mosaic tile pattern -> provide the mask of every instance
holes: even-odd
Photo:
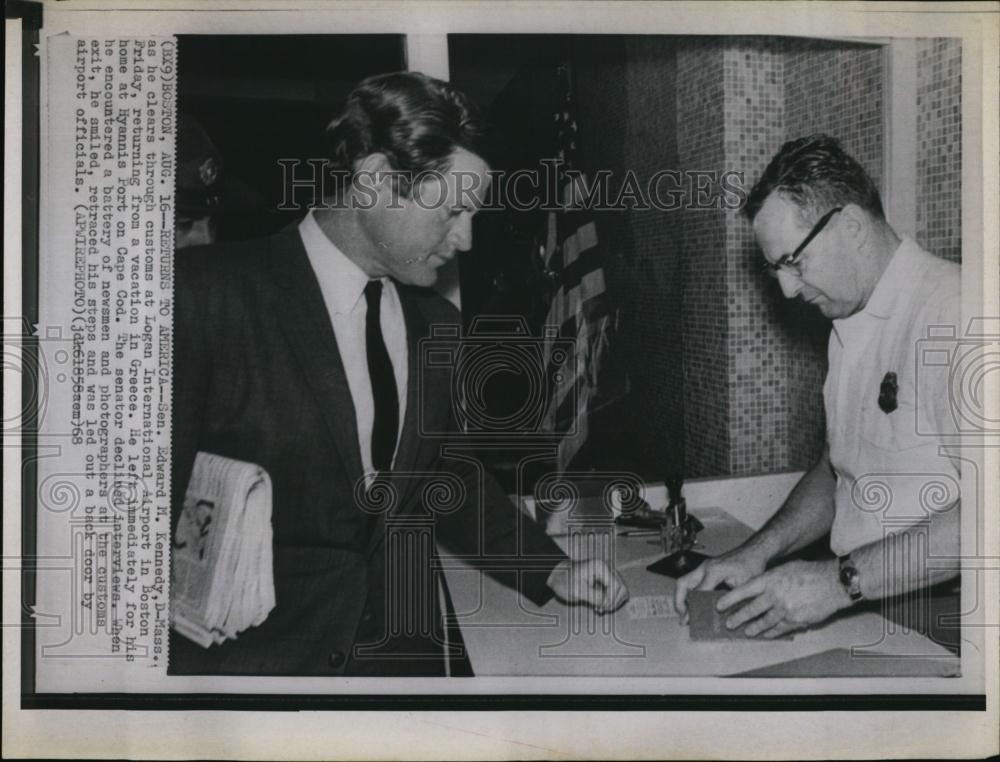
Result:
[[[787,461],[787,385],[794,361],[789,355],[773,300],[761,293],[764,278],[759,274],[761,257],[748,222],[734,210],[726,213],[728,340],[729,371],[728,382],[730,440],[729,473],[740,474],[775,470]],[[728,42],[724,54],[725,118],[726,129],[725,152],[727,166],[740,169],[749,185],[756,180],[780,146],[785,107],[783,87],[783,52],[780,43],[765,39],[736,38]]]
[[[633,324],[636,329],[635,365],[643,367],[643,373],[633,375],[640,418],[652,426],[650,457],[656,478],[664,478],[667,474],[684,473],[685,442],[684,421],[683,333],[676,328],[683,321],[681,261],[678,230],[680,219],[677,213],[650,209],[625,212],[631,234],[627,249],[633,254],[618,261],[628,264],[626,280],[637,307]],[[647,187],[652,174],[661,168],[677,166],[677,138],[675,129],[663,129],[676,123],[676,60],[672,40],[661,37],[629,38],[626,47],[629,72],[625,85],[630,105],[630,117],[626,126],[626,165],[634,170],[642,187]]]
[[[610,290],[615,303],[629,305],[623,341],[636,392],[634,431],[659,459],[676,457],[676,441],[683,433],[687,477],[809,468],[823,446],[824,426],[821,396],[829,322],[804,305],[784,299],[775,283],[759,274],[760,255],[748,223],[733,210],[609,213],[597,217]],[[650,172],[665,168],[742,171],[748,189],[784,141],[820,130],[837,136],[879,183],[883,166],[883,60],[881,50],[839,43],[732,37],[722,38],[620,38],[615,56],[597,55],[592,66],[582,62],[578,81],[582,153],[588,169],[635,170],[643,181]],[[960,50],[953,41],[921,41],[918,73],[920,105],[919,139],[928,141],[917,192],[922,240],[939,253],[956,257],[960,246],[958,112]]]
[[[785,134],[787,140],[818,132],[825,132],[838,138],[845,150],[857,160],[880,187],[883,168],[883,98],[882,87],[884,79],[883,50],[878,48],[819,42],[809,43],[796,41],[788,43],[784,69],[786,113]]]
[[[682,214],[681,234],[685,261],[684,320],[686,427],[688,434],[688,474],[743,474],[809,467],[822,448],[824,425],[821,394],[829,323],[783,297],[773,283],[759,274],[760,254],[748,223],[735,212]],[[882,55],[876,50],[833,43],[804,43],[767,38],[736,37],[685,44],[678,50],[678,152],[682,167],[737,169],[743,172],[747,189],[786,140],[822,130],[838,136],[878,181],[882,163]],[[722,224],[722,238],[712,226]]]
[[[834,135],[880,186],[883,168],[883,84],[885,76],[882,50],[878,48],[834,46],[827,43],[796,43],[788,42],[784,71],[786,105],[784,139],[788,140],[818,132]],[[805,304],[790,302],[781,307],[784,339],[790,358],[787,393],[788,423],[786,436],[788,445],[787,468],[804,469],[810,467],[822,450],[825,438],[822,390],[827,368],[826,352],[830,323]]]
[[[681,331],[680,259],[677,242],[676,216],[655,211],[599,212],[596,217],[609,293],[614,306],[622,309],[619,346],[633,386],[626,420],[619,423],[629,431],[633,466],[651,478],[662,479],[667,472],[683,468],[683,392]],[[672,40],[665,37],[590,39],[580,42],[574,58],[579,62],[576,83],[583,167],[592,179],[598,170],[610,170],[613,179],[609,187],[612,197],[620,191],[626,170],[635,172],[642,183],[658,168],[676,166],[675,109],[675,65]]]
[[[684,389],[686,449],[686,474],[690,477],[730,473],[729,333],[727,273],[726,216],[722,211],[686,210],[678,214],[682,251],[683,298]],[[725,119],[724,48],[719,42],[707,41],[684,41],[677,51],[677,144],[679,167],[687,169],[725,171]]]
[[[917,240],[931,252],[955,262],[961,262],[961,40],[954,38],[934,38],[917,40],[917,227]]]

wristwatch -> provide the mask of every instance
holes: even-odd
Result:
[[[855,602],[862,599],[863,596],[861,590],[859,573],[852,560],[849,553],[839,557],[839,580],[850,597],[851,601]]]

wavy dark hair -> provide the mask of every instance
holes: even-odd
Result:
[[[884,220],[885,216],[879,192],[875,184],[858,162],[845,152],[836,138],[823,134],[816,134],[785,143],[768,165],[748,196],[742,212],[752,222],[768,197],[775,192],[796,204],[801,209],[804,222],[813,223],[830,209],[855,204],[869,212],[877,219]]]
[[[349,95],[344,113],[329,124],[327,130],[331,163],[345,184],[353,175],[354,162],[373,153],[383,153],[394,170],[399,171],[400,188],[405,195],[410,193],[410,181],[422,172],[447,170],[452,151],[462,148],[487,160],[492,151],[490,128],[475,105],[467,96],[443,81],[416,72],[396,72],[367,77]]]

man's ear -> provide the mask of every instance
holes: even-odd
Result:
[[[370,178],[369,185],[378,185],[389,182],[389,174],[393,168],[387,156],[382,153],[373,153],[357,160],[354,164],[354,171],[367,173]]]
[[[841,222],[843,235],[859,249],[865,245],[871,235],[872,221],[870,215],[858,205],[853,203],[845,205],[840,214],[843,218]]]
[[[392,188],[391,181],[393,168],[387,157],[381,153],[372,153],[355,161],[353,165],[354,173],[352,182],[353,192],[358,199],[364,199],[359,208],[371,208],[378,205],[380,197],[392,200]]]

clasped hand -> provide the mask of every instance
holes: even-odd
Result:
[[[565,560],[554,568],[548,579],[548,585],[560,600],[569,604],[585,604],[590,606],[598,613],[603,614],[612,612],[624,604],[629,596],[628,590],[620,576],[604,562],[594,559]]]

